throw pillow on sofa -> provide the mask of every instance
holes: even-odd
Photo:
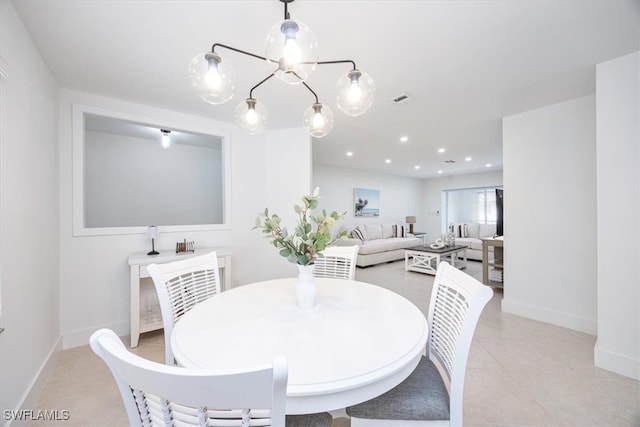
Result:
[[[365,224],[365,240],[371,240],[382,239],[383,237],[381,224]]]
[[[451,224],[449,227],[449,232],[454,234],[454,237],[459,238],[465,238],[469,236],[468,227],[469,226],[465,223],[461,224]]]
[[[394,238],[395,237],[407,237],[407,233],[406,228],[404,225],[399,224],[394,226],[395,228]]]
[[[359,226],[355,226],[351,231],[349,235],[349,237],[356,238],[362,241],[366,240],[366,235],[364,229]]]
[[[382,238],[391,238],[396,237],[395,230],[394,228],[395,224],[387,223],[383,224],[382,225]]]

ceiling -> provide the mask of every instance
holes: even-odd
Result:
[[[307,23],[318,39],[320,60],[354,59],[358,68],[372,75],[377,89],[373,107],[364,116],[346,117],[335,105],[335,86],[340,76],[350,70],[350,65],[319,65],[307,82],[335,114],[335,126],[327,137],[313,141],[314,162],[414,177],[429,177],[486,171],[489,163],[495,169],[502,168],[502,117],[594,93],[596,64],[640,49],[640,1],[592,0],[394,1],[298,0],[288,6],[292,18]],[[59,86],[232,122],[234,107],[248,96],[249,90],[272,71],[265,63],[233,52],[215,49],[234,65],[237,75],[236,94],[230,102],[217,106],[202,102],[191,90],[186,69],[194,55],[210,50],[212,43],[221,43],[262,55],[266,34],[272,26],[283,18],[283,4],[277,0],[191,1],[12,0],[15,7]],[[269,128],[300,127],[303,112],[315,99],[301,86],[289,86],[274,79],[254,90],[254,97],[264,102],[269,112]],[[405,92],[411,95],[411,102],[398,105],[390,100]]]
[[[144,139],[156,144],[160,143],[162,129],[156,126],[109,117],[85,113],[84,116],[84,125],[85,132],[91,131],[137,138]],[[204,147],[220,150],[222,147],[222,138],[218,136],[197,133],[174,129],[170,129],[168,133],[172,144],[177,144]]]

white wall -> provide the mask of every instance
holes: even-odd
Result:
[[[336,225],[335,231],[339,231],[341,223],[360,223],[383,222],[404,223],[406,216],[417,216],[417,222],[414,226],[414,231],[421,231],[424,223],[423,202],[420,197],[421,180],[419,179],[346,168],[342,168],[318,164],[313,164],[313,187],[320,187],[320,207],[329,211],[348,211],[345,220]],[[354,216],[354,188],[375,189],[380,190],[380,216],[368,218]]]
[[[0,56],[7,67],[8,77],[0,82],[0,245],[2,324],[6,329],[0,336],[0,408],[13,411],[23,404],[27,407],[34,408],[34,401],[27,398],[27,393],[41,371],[47,371],[47,360],[59,343],[59,296],[58,185],[57,114],[58,88],[56,83],[32,42],[11,2],[1,1],[0,6]],[[7,422],[3,417],[0,424]]]
[[[596,333],[596,179],[595,156],[595,97],[592,95],[508,117],[503,120],[503,149],[505,208],[505,283],[502,307],[504,311],[589,333]]]
[[[109,327],[122,335],[129,334],[129,273],[127,261],[129,254],[147,252],[150,243],[145,234],[74,237],[72,233],[72,131],[71,124],[72,104],[77,103],[143,117],[178,128],[216,128],[231,135],[231,165],[232,230],[164,233],[161,226],[156,245],[157,250],[174,250],[176,242],[185,239],[195,242],[196,247],[229,246],[235,251],[232,257],[233,270],[232,285],[236,286],[256,281],[295,274],[295,270],[262,239],[259,232],[251,230],[258,212],[267,206],[276,212],[288,209],[310,188],[310,139],[303,129],[273,131],[257,136],[249,136],[234,125],[176,112],[73,91],[62,90],[60,105],[60,224],[61,246],[60,277],[60,325],[64,348],[85,344],[93,331],[101,327]],[[303,159],[296,164],[297,169],[289,173],[281,172],[282,166],[271,159],[273,152],[288,152],[288,158]],[[140,173],[145,173],[143,164]],[[277,194],[277,199],[269,199]]]
[[[640,163],[640,136],[639,132],[640,116],[640,53],[636,53],[597,65],[596,74],[597,149],[598,281],[597,303],[598,307],[598,337],[595,349],[595,365],[640,380]]]
[[[484,187],[498,187],[503,185],[503,175],[502,170],[493,170],[489,172],[452,176],[448,176],[430,179],[425,179],[422,184],[421,195],[422,206],[424,215],[422,225],[424,230],[427,234],[429,240],[433,240],[439,237],[443,231],[443,227],[446,227],[442,203],[443,191],[447,190]]]

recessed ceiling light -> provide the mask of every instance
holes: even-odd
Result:
[[[391,159],[386,159],[385,162],[386,163],[388,164],[391,163]]]
[[[438,153],[443,153],[447,150],[444,148],[439,148],[438,151]]]
[[[438,170],[437,172],[438,174],[442,174],[444,172],[442,170]]]
[[[348,157],[349,157],[353,156],[353,152],[349,151],[346,153],[347,158]]]
[[[466,161],[468,162],[472,160],[472,157],[466,157],[465,160]]]
[[[488,163],[484,166],[488,168],[492,167],[492,164],[491,163]]]
[[[420,165],[416,165],[415,167],[414,165],[414,169],[418,170],[419,168],[420,170]]]
[[[400,138],[400,142],[402,142],[403,143],[408,141],[408,137],[406,136],[401,136]]]

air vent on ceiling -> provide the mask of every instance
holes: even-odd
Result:
[[[457,162],[454,160],[445,160],[444,163],[452,164]]]
[[[405,104],[412,101],[413,97],[409,94],[405,92],[391,99],[391,101],[399,105],[401,104]]]

